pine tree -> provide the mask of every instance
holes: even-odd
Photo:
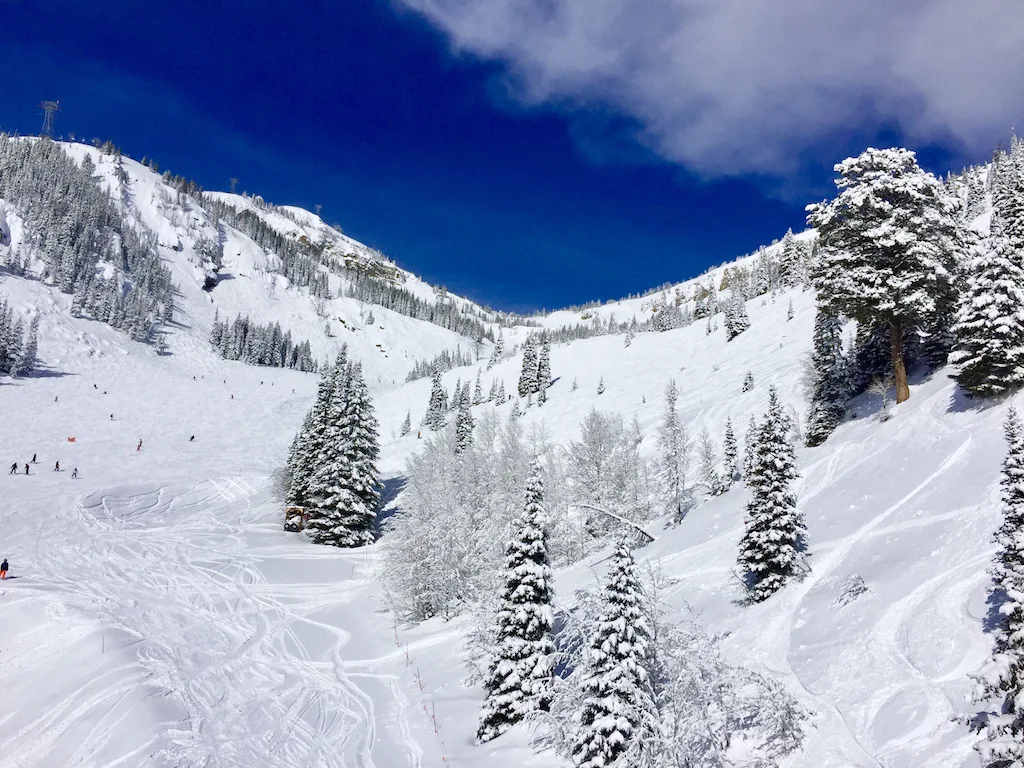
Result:
[[[39,315],[35,315],[30,322],[29,331],[11,370],[12,376],[23,376],[31,373],[37,366]]]
[[[624,342],[624,347],[628,348],[631,344],[635,337],[636,333],[634,328],[630,327],[627,331],[625,335]]]
[[[550,358],[550,338],[546,335],[542,338],[538,361],[537,378],[537,382],[535,391],[542,393],[550,386],[551,379]],[[544,401],[539,398],[539,403]]]
[[[400,430],[400,436],[404,437],[411,432],[411,411],[407,411],[407,415],[403,421]]]
[[[795,315],[793,304],[791,299],[788,304],[787,313],[787,321],[792,320]]]
[[[499,329],[499,334],[493,348],[491,356],[488,361],[486,368],[489,370],[496,364],[502,360],[504,346],[503,331]]]
[[[506,402],[507,397],[504,386],[504,382],[502,380],[499,384],[497,393],[496,397],[499,404]]]
[[[483,401],[483,397],[481,377],[481,371],[478,370],[473,392],[472,405],[480,405]]]
[[[539,338],[535,335],[530,335],[524,343],[521,372],[518,384],[518,395],[524,398],[537,390],[538,362],[538,353],[537,346]]]
[[[645,611],[644,599],[636,565],[626,540],[622,538],[616,544],[603,594],[603,608],[594,633],[589,642],[589,652],[585,667],[576,673],[584,675],[581,687],[584,697],[579,717],[580,730],[573,748],[576,765],[580,768],[608,768],[629,748],[635,739],[642,737],[646,724],[653,719],[655,711],[651,682],[647,669],[652,643],[652,631]]]
[[[327,425],[321,450],[316,458],[316,468],[309,483],[310,510],[306,533],[313,542],[342,547],[359,547],[373,542],[372,530],[379,501],[379,477],[376,467],[379,451],[377,423],[366,387],[358,364],[346,364],[335,369],[331,397],[327,410]]]
[[[996,212],[992,219],[992,233],[986,248],[978,254],[972,263],[967,292],[963,296],[954,329],[955,345],[950,361],[958,368],[953,377],[969,395],[987,396],[999,395],[1019,387],[1024,380],[1024,272],[1019,265],[1022,255],[1013,253],[1009,241],[1003,232],[1001,219]]]
[[[749,420],[748,427],[744,437],[743,476],[749,486],[749,479],[751,478],[755,462],[757,438],[758,431],[755,416],[751,414]]]
[[[601,375],[597,389],[597,394],[600,395],[605,391],[605,387],[603,379]]]
[[[347,348],[343,345],[336,359],[333,367],[325,369],[322,373],[314,403],[299,434],[299,444],[293,457],[295,465],[291,468],[289,489],[286,497],[289,505],[302,506],[310,506],[310,483],[318,465],[318,459],[323,449],[329,422],[328,412],[338,370],[347,367]]]
[[[474,421],[470,409],[470,405],[467,398],[460,398],[455,420],[456,438],[454,451],[457,455],[466,451],[472,445],[473,437]]]
[[[959,221],[959,201],[947,192],[941,181],[918,167],[914,153],[904,149],[868,149],[858,157],[837,164],[839,196],[831,202],[809,206],[808,224],[818,229],[820,246],[814,278],[820,305],[827,311],[871,324],[885,323],[889,328],[897,403],[910,398],[902,344],[905,329],[915,326],[927,327],[954,309],[967,239]]]
[[[744,378],[742,387],[742,391],[745,392],[752,390],[754,386],[754,378],[752,372],[748,370]]]
[[[505,581],[502,589],[495,636],[497,644],[485,681],[486,694],[476,741],[486,742],[500,735],[531,712],[548,710],[552,693],[555,648],[552,637],[553,619],[553,579],[548,560],[546,533],[547,520],[543,504],[543,488],[540,463],[534,460],[526,487],[524,505],[514,539],[508,546],[505,564]]]
[[[1018,136],[1013,136],[1009,155],[998,165],[992,165],[994,174],[992,196],[995,213],[1002,221],[1001,233],[1008,241],[1010,252],[1018,268],[1024,269],[1024,144]]]
[[[750,600],[760,603],[776,592],[793,576],[801,570],[805,531],[802,515],[797,510],[795,495],[789,485],[798,477],[793,446],[789,438],[789,421],[780,404],[776,391],[773,386],[770,390],[768,411],[757,433],[751,470],[746,482],[751,491],[737,563],[744,577]]]
[[[427,411],[423,424],[432,431],[437,431],[443,428],[446,420],[446,414],[448,410],[448,397],[443,385],[440,368],[435,368],[433,376],[431,393]]]
[[[725,478],[728,484],[730,484],[740,479],[741,474],[737,443],[730,416],[727,418],[725,429],[723,443],[723,454],[725,470]]]
[[[574,377],[573,380],[571,387],[571,391],[577,391],[578,389],[578,383],[576,377]]]
[[[994,538],[999,546],[992,572],[991,597],[999,606],[999,622],[994,632],[994,654],[975,677],[974,700],[978,703],[992,701],[998,706],[997,711],[982,713],[972,724],[974,731],[984,732],[985,738],[976,747],[986,767],[1010,768],[1024,764],[1024,651],[1024,436],[1016,410],[1011,406],[1004,424],[1006,451],[1001,476],[1003,521]]]
[[[724,322],[726,333],[726,340],[730,341],[741,333],[748,329],[750,325],[749,319],[746,312],[745,301],[738,297],[734,297],[726,304]]]
[[[842,421],[849,392],[847,366],[842,347],[842,325],[839,319],[819,309],[815,321],[811,362],[813,380],[805,441],[807,446],[812,447],[822,444]]]
[[[665,509],[677,519],[681,519],[691,507],[691,495],[686,486],[686,476],[689,464],[689,444],[685,427],[680,421],[676,407],[679,394],[675,381],[670,379],[665,391],[665,410],[663,420],[658,430],[657,480]]]
[[[703,427],[699,433],[697,450],[699,462],[699,472],[702,482],[710,495],[719,495],[726,489],[717,470],[717,458],[714,444],[707,428]]]
[[[492,379],[490,387],[488,393],[487,398],[487,402],[492,402],[496,400],[498,395],[497,386],[497,379]]]

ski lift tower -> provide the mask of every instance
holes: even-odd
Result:
[[[60,106],[59,101],[43,101],[38,105],[44,112],[44,118],[42,128],[42,134],[47,137],[52,137],[53,133],[53,128],[54,114],[60,110]]]

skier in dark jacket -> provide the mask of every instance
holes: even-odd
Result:
[[[58,472],[60,471],[59,462],[58,460],[55,464],[54,472]]]
[[[28,475],[29,473],[29,465],[27,462],[25,465],[25,475]]]
[[[10,475],[11,474],[16,474],[17,472],[18,466],[17,462],[16,462],[11,465]]]
[[[6,580],[9,567],[6,557],[1,564],[0,562],[0,579]]]
[[[72,479],[76,479],[78,476],[78,472],[77,468],[74,468],[72,474]]]
[[[32,458],[31,463],[37,463],[37,454],[34,453]]]

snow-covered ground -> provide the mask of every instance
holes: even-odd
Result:
[[[400,486],[407,457],[421,445],[415,434],[395,438],[407,410],[416,424],[426,410],[430,381],[401,384],[411,362],[468,341],[446,330],[372,306],[376,327],[361,322],[358,301],[335,299],[330,310],[359,329],[327,338],[307,296],[258,267],[266,255],[237,232],[225,254],[231,278],[207,295],[191,270],[188,246],[177,252],[174,214],[159,211],[158,176],[132,164],[134,204],[159,238],[182,292],[166,358],[99,323],[69,318],[67,297],[39,283],[0,273],[0,291],[15,307],[40,313],[41,376],[0,383],[0,460],[19,464],[18,475],[0,474],[0,557],[10,558],[12,578],[0,585],[0,764],[7,766],[458,766],[500,768],[561,765],[552,755],[535,755],[522,727],[483,747],[472,743],[482,691],[461,685],[463,620],[395,627],[373,576],[383,543],[352,552],[319,547],[281,530],[282,504],[273,479],[316,389],[316,376],[222,361],[205,343],[214,308],[277,321],[314,339],[318,354],[329,355],[342,340],[367,369],[381,425],[383,471],[391,494]],[[991,532],[997,527],[1002,405],[968,406],[942,372],[913,384],[911,399],[880,424],[870,396],[856,403],[857,416],[816,449],[799,448],[798,500],[808,522],[811,574],[761,605],[744,607],[733,570],[746,496],[741,486],[700,505],[677,527],[653,522],[654,543],[637,552],[674,579],[668,602],[693,607],[709,631],[720,636],[726,657],[776,678],[813,713],[804,747],[786,766],[978,766],[967,730],[951,719],[966,710],[967,678],[991,649],[983,627]],[[812,294],[798,291],[747,303],[752,327],[727,345],[722,328],[706,336],[704,322],[670,332],[592,338],[552,348],[553,385],[546,405],[526,411],[524,423],[543,422],[555,443],[577,439],[580,420],[591,407],[637,417],[646,437],[640,451],[650,458],[666,382],[673,376],[681,389],[679,409],[691,435],[706,425],[719,444],[727,415],[741,434],[751,413],[761,415],[772,383],[799,415],[806,409],[800,382],[815,313]],[[603,553],[557,574],[559,601],[592,584]],[[485,392],[493,375],[514,390],[521,355],[482,374]],[[648,311],[643,299],[602,306],[621,320]],[[446,384],[474,379],[481,364],[445,373]],[[0,225],[17,240],[18,218],[0,203]],[[577,321],[578,312],[544,317],[545,326]],[[847,602],[839,598],[860,578],[867,589]],[[317,228],[319,220],[290,208],[306,227]],[[752,392],[740,391],[748,369],[756,381]]]

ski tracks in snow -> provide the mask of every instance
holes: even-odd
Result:
[[[149,764],[183,766],[351,766],[385,768],[419,765],[419,751],[406,722],[408,706],[389,662],[371,672],[380,661],[345,658],[375,645],[374,626],[353,652],[351,632],[316,616],[339,617],[348,603],[371,599],[368,583],[354,578],[357,555],[329,552],[279,532],[277,524],[257,522],[276,506],[265,491],[242,479],[216,479],[181,492],[165,487],[138,493],[138,489],[88,496],[49,533],[41,531],[36,545],[47,554],[48,567],[40,588],[59,594],[62,602],[137,640],[126,665],[141,663],[154,690],[172,698],[188,714],[187,723],[163,729],[150,747]],[[71,722],[98,706],[97,696],[115,709],[119,677],[114,675],[90,697],[73,696],[77,709],[38,719],[30,728],[38,734],[53,728],[57,716]],[[76,751],[80,764],[89,763],[90,741],[86,740]],[[103,741],[102,718],[89,737]],[[379,643],[380,657],[391,649]]]

